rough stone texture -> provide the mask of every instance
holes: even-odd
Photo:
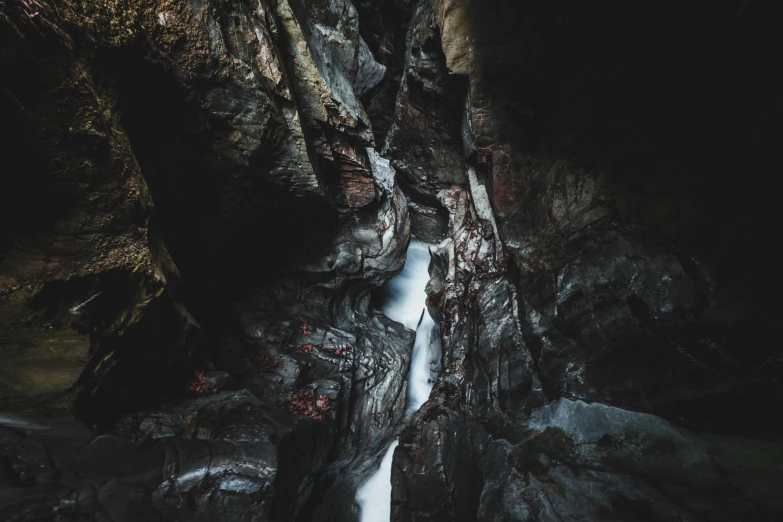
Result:
[[[414,12],[406,42],[405,67],[395,106],[395,119],[387,135],[384,154],[391,158],[393,166],[397,169],[401,187],[416,206],[412,214],[413,226],[425,241],[439,241],[446,237],[444,202],[439,199],[439,192],[450,187],[467,185],[461,135],[462,109],[467,89],[463,78],[452,76],[448,73],[433,12],[427,2],[420,2]],[[431,228],[433,219],[429,216],[437,216],[438,228]]]
[[[386,74],[359,35],[357,14],[350,2],[151,2],[130,0],[99,4],[75,1],[64,7],[48,2],[19,2],[1,12],[3,85],[3,149],[25,183],[17,206],[3,190],[3,218],[19,220],[20,227],[3,230],[0,263],[2,287],[2,401],[17,408],[45,400],[58,421],[41,429],[5,423],[2,459],[55,459],[49,480],[34,483],[15,471],[3,472],[2,517],[56,517],[61,511],[82,519],[295,520],[355,519],[354,491],[379,459],[402,417],[412,334],[371,309],[370,291],[401,270],[411,232],[406,199],[397,186],[394,169],[373,148],[372,128],[360,101]],[[91,470],[114,454],[112,468],[96,478]],[[70,407],[79,418],[98,425],[99,433],[79,424],[66,414]],[[73,393],[53,403],[50,396],[76,385]],[[75,473],[79,476],[63,490],[56,481]],[[77,455],[69,441],[74,437],[87,449]]]
[[[635,165],[599,162],[626,159],[626,153],[604,148],[590,136],[596,132],[589,96],[610,84],[621,72],[586,72],[563,53],[565,42],[581,45],[562,26],[583,35],[578,15],[600,23],[601,15],[582,8],[499,3],[434,1],[420,3],[408,36],[413,42],[426,26],[440,67],[431,71],[424,85],[439,85],[448,72],[463,76],[469,91],[459,105],[449,93],[432,89],[435,99],[409,114],[404,84],[398,99],[398,117],[385,147],[400,172],[403,189],[412,183],[411,201],[427,189],[450,213],[449,237],[434,251],[428,302],[431,313],[442,323],[444,370],[429,400],[402,434],[394,459],[392,520],[709,520],[776,519],[782,515],[777,480],[755,486],[760,495],[752,499],[738,487],[748,472],[741,461],[759,463],[753,477],[779,476],[780,432],[766,412],[780,413],[780,353],[777,328],[764,304],[769,294],[756,292],[746,276],[729,275],[726,263],[701,238],[689,245],[682,240],[707,228],[682,214],[660,218],[662,199],[643,200],[634,186]],[[401,150],[393,145],[421,135],[417,123],[453,117],[458,109],[464,116],[457,130],[438,142],[449,149],[423,149],[419,166],[454,157],[451,173],[466,172],[466,184],[451,179],[436,190],[424,174],[407,182],[413,140]],[[561,91],[587,104],[583,110],[550,92],[561,81]],[[578,56],[614,51],[590,41]],[[688,180],[679,185],[668,174],[664,179],[682,193],[694,194]],[[628,100],[601,101],[602,106],[621,112]],[[421,50],[412,44],[407,64],[420,63]],[[586,88],[574,79],[582,75],[596,83]],[[715,455],[727,455],[732,464],[717,463]],[[763,239],[767,224],[751,234]],[[741,214],[751,211],[738,205],[731,208]],[[619,139],[616,128],[603,132]]]
[[[351,521],[359,518],[353,495],[396,435],[392,520],[779,520],[782,516],[780,423],[782,413],[778,267],[766,251],[777,236],[776,198],[766,179],[780,136],[775,64],[779,17],[762,3],[652,4],[640,15],[621,3],[422,0],[72,1],[0,1],[0,143],[4,178],[1,198],[0,267],[0,408],[15,410],[0,416],[0,513],[2,519]],[[430,401],[403,426],[405,382],[413,334],[372,309],[371,292],[400,270],[411,234],[433,243],[428,305],[443,352]]]
[[[406,46],[406,36],[413,9],[418,2],[412,0],[351,0],[359,15],[359,30],[363,39],[368,45],[375,59],[386,67],[386,73],[381,83],[374,89],[364,95],[363,101],[367,114],[371,121],[376,142],[379,146],[385,143],[386,136],[394,121],[394,112],[395,102],[404,71],[406,55],[402,52]]]
[[[121,331],[138,320],[141,311],[163,290],[166,279],[148,246],[150,195],[126,137],[119,128],[118,115],[111,113],[116,101],[92,86],[90,74],[81,61],[65,48],[47,50],[46,41],[27,24],[20,28],[26,38],[12,36],[7,16],[12,16],[17,6],[11,7],[3,18],[4,76],[2,96],[4,150],[8,150],[4,171],[8,184],[2,189],[2,222],[0,278],[0,369],[0,403],[68,390],[82,372],[91,354],[90,339],[91,332]],[[27,52],[35,57],[32,65],[13,62],[14,53]],[[26,81],[39,84],[36,90],[16,89]]]
[[[51,195],[18,205],[28,213],[47,213],[53,197],[59,210],[49,220],[36,218],[4,240],[4,317],[14,322],[2,331],[16,331],[25,338],[42,337],[27,330],[48,327],[47,339],[58,343],[57,334],[72,343],[83,364],[71,365],[71,383],[89,358],[85,334],[93,334],[92,353],[106,334],[119,335],[140,318],[140,311],[163,290],[166,279],[160,264],[173,265],[162,242],[150,238],[149,223],[153,217],[149,185],[160,207],[153,219],[176,257],[186,257],[200,240],[215,238],[227,229],[257,218],[246,211],[253,198],[247,186],[262,183],[292,187],[296,196],[325,197],[304,152],[306,148],[293,106],[281,107],[265,92],[281,90],[279,72],[268,72],[271,48],[263,10],[252,12],[240,5],[231,26],[223,28],[212,10],[200,4],[159,3],[154,10],[140,1],[102,7],[78,3],[61,12],[48,4],[40,8],[20,3],[3,16],[3,35],[10,51],[3,56],[12,82],[5,86],[5,99],[14,108],[7,132],[17,133],[20,144],[9,163],[26,169],[25,147],[41,147],[26,194],[45,186]],[[209,263],[185,263],[185,275],[197,278]],[[155,56],[146,62],[143,53],[132,54],[132,46],[141,44],[143,26],[146,49]],[[78,339],[66,310],[72,310],[76,307]],[[36,71],[43,79],[39,84],[25,74],[25,67]],[[195,207],[201,211],[200,224],[194,227],[190,222]],[[198,184],[180,185],[186,170]],[[184,155],[183,149],[204,142],[207,146]],[[158,108],[164,121],[156,130],[153,118]],[[158,80],[157,92],[143,81]],[[141,101],[145,93],[156,98],[151,102]],[[187,197],[174,199],[172,189]],[[55,320],[37,319],[41,314]],[[204,166],[194,172],[196,162]]]
[[[268,408],[303,414],[314,419],[320,426],[318,434],[309,433],[311,425],[298,426],[290,436],[290,444],[273,433],[264,429],[266,440],[279,446],[279,475],[283,482],[272,506],[274,517],[281,520],[326,520],[335,517],[347,520],[356,516],[353,495],[389,442],[404,410],[405,386],[412,333],[381,315],[355,316],[350,321],[352,333],[332,328],[310,314],[291,319],[275,299],[270,297],[239,304],[237,336],[225,336],[216,366],[234,375],[233,388],[242,389]],[[216,419],[208,419],[214,428],[204,428],[203,415],[190,421],[195,431],[224,430],[222,414]],[[249,418],[246,429],[256,430],[257,419]],[[283,416],[281,422],[291,430],[291,417]],[[145,420],[137,431],[145,431]]]
[[[419,449],[396,454],[395,503],[393,520],[559,520],[567,518],[595,520],[775,520],[781,511],[780,482],[781,446],[758,440],[719,436],[699,436],[683,431],[652,415],[630,412],[609,406],[562,399],[533,412],[527,425],[484,425],[459,419],[442,417],[425,423],[426,431],[410,440]],[[401,474],[418,477],[416,488],[405,488]]]
[[[285,431],[273,419],[275,412],[263,412],[257,399],[239,394],[222,394],[205,401],[193,401],[186,410],[165,417],[171,429],[178,433],[151,432],[151,440],[137,442],[109,434],[97,435],[91,430],[59,415],[52,417],[23,417],[4,415],[0,418],[0,449],[9,462],[0,476],[3,492],[0,498],[0,511],[5,519],[14,520],[34,517],[49,520],[170,520],[183,517],[193,520],[270,520],[266,513],[272,497],[277,464],[275,446],[269,443],[266,432],[270,431],[283,438]],[[208,430],[204,417],[213,419],[216,411],[220,412],[220,431]],[[250,431],[246,423],[252,418],[257,422]]]
[[[359,20],[354,6],[347,0],[308,1],[294,0],[291,4],[292,10],[298,14],[304,37],[315,65],[327,88],[341,119],[351,127],[361,126],[369,132],[370,122],[360,105],[358,98],[378,84],[384,77],[385,67],[375,61],[367,45],[359,35]],[[372,140],[371,132],[367,138]]]

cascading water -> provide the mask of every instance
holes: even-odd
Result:
[[[390,518],[391,488],[391,470],[394,451],[398,444],[398,440],[394,440],[387,450],[383,458],[379,469],[357,490],[356,499],[361,509],[360,522],[389,522]]]
[[[416,335],[408,378],[407,397],[405,415],[409,416],[421,407],[427,400],[433,385],[430,378],[430,335],[435,324],[426,309],[425,301],[426,297],[425,287],[429,279],[428,269],[430,260],[429,245],[413,238],[408,249],[406,261],[402,272],[390,280],[384,287],[384,295],[379,307],[385,315],[409,328],[416,331]],[[394,451],[398,443],[395,439],[388,449],[382,460],[380,467],[357,492],[356,499],[361,508],[361,522],[388,522],[390,518],[391,488],[391,468]]]

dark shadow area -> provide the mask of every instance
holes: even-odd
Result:
[[[4,251],[10,248],[14,239],[24,238],[28,240],[65,217],[71,205],[74,187],[52,175],[47,144],[54,140],[52,129],[48,129],[41,117],[30,110],[40,99],[57,76],[41,63],[14,61],[3,65],[3,76],[0,80],[0,157],[2,161],[2,173],[0,177],[0,263]]]
[[[361,101],[372,123],[374,135],[379,148],[383,145],[394,118],[394,112],[397,95],[404,70],[406,37],[409,24],[415,4],[397,0],[353,0],[354,6],[357,10],[360,22],[359,29],[361,35],[373,54],[375,60],[386,67],[386,74],[383,80],[373,89],[363,95]]]
[[[473,23],[483,85],[491,86],[494,119],[500,129],[498,138],[532,154],[568,160],[607,172],[616,188],[617,211],[624,220],[647,225],[685,251],[701,251],[719,266],[724,282],[750,287],[758,299],[767,301],[781,290],[780,282],[768,276],[777,268],[768,246],[781,229],[775,186],[777,150],[783,139],[783,87],[774,64],[779,61],[783,38],[778,28],[783,16],[783,6],[771,2],[719,1],[625,3],[616,1],[593,4],[568,0],[557,2],[501,0],[487,3],[471,2],[469,18]]]
[[[202,331],[185,317],[177,307],[166,297],[160,297],[151,303],[139,321],[126,329],[121,337],[110,332],[102,337],[97,354],[92,359],[79,384],[83,388],[74,405],[74,413],[84,421],[102,428],[109,428],[125,413],[141,410],[159,402],[162,397],[182,397],[196,369],[202,364],[205,357],[205,339]],[[101,360],[112,354],[108,364]]]
[[[781,413],[780,295],[783,290],[773,250],[783,224],[778,208],[777,151],[783,140],[783,85],[775,68],[783,45],[783,5],[750,0],[628,3],[613,1],[599,3],[498,0],[467,5],[476,70],[471,85],[490,122],[478,142],[476,170],[488,189],[504,240],[520,264],[508,274],[516,281],[523,324],[533,312],[557,315],[543,337],[529,324],[524,333],[546,395],[600,402],[657,414],[691,430],[779,439],[781,430],[773,420]],[[678,259],[666,266],[651,264],[637,294],[627,295],[630,280],[617,276],[616,267],[626,264],[632,273],[651,260],[653,252]],[[669,293],[660,303],[683,303],[682,312],[667,318],[650,297],[677,272],[679,297]],[[567,229],[559,219],[566,208],[586,209],[608,214],[599,221],[584,220]],[[571,290],[559,284],[556,277],[586,263],[592,250],[599,257]],[[618,237],[645,248],[610,253]],[[568,300],[573,300],[575,316],[568,316]],[[524,267],[541,260],[540,270]],[[585,179],[598,189],[584,190]],[[616,292],[601,294],[614,283]]]
[[[161,235],[181,273],[184,302],[208,332],[218,325],[230,305],[251,295],[254,289],[290,270],[330,238],[337,224],[337,213],[325,203],[294,197],[286,189],[271,184],[263,179],[271,166],[275,150],[264,150],[250,160],[250,165],[240,165],[222,157],[214,142],[216,135],[220,136],[222,122],[213,120],[200,107],[200,102],[160,66],[140,58],[140,53],[108,53],[102,60],[120,96],[120,112],[135,155],[151,191],[155,207],[151,230]]]

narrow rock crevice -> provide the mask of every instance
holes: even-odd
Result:
[[[758,2],[628,4],[499,0],[400,0],[86,1],[0,1],[0,464],[0,519],[358,522],[373,516],[392,521],[675,520],[775,520],[783,518],[783,455],[778,418],[783,414],[780,286],[771,249],[781,224],[771,183],[782,119],[776,68],[783,8]],[[413,299],[400,317],[389,307],[401,287]]]

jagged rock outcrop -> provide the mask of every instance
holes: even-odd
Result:
[[[660,418],[600,404],[561,399],[533,412],[528,421],[521,425],[496,425],[458,418],[443,418],[431,424],[417,443],[418,449],[395,456],[396,465],[408,478],[395,478],[395,520],[437,519],[442,520],[555,520],[570,517],[592,520],[704,520],[775,520],[780,512],[781,446],[763,441],[723,436],[699,436],[680,430]]]
[[[10,116],[1,129],[15,168],[34,170],[22,192],[23,220],[57,202],[51,220],[31,219],[2,237],[3,406],[20,400],[50,409],[52,393],[65,408],[75,399],[74,413],[112,435],[99,435],[58,413],[56,425],[21,420],[3,424],[3,455],[18,454],[22,464],[4,470],[3,516],[53,516],[61,510],[82,518],[232,520],[355,519],[354,491],[383,452],[402,416],[412,333],[371,309],[370,292],[402,269],[410,233],[408,209],[389,162],[375,151],[373,131],[359,99],[383,80],[385,72],[359,34],[357,14],[351,2],[151,2],[130,0],[105,4],[73,1],[65,8],[50,2],[20,2],[3,11],[3,103]],[[52,486],[57,479],[30,482],[24,462],[49,454],[53,476],[82,474],[64,490]],[[110,473],[93,476],[94,463],[121,449]],[[87,450],[79,455],[57,441],[72,433]],[[30,68],[45,82],[24,74]]]
[[[579,516],[589,520],[774,519],[780,516],[778,485],[766,484],[752,500],[735,487],[746,479],[741,459],[718,463],[715,455],[746,455],[751,462],[779,462],[779,444],[758,442],[753,436],[779,440],[779,431],[761,411],[779,411],[779,349],[774,341],[777,329],[766,310],[750,305],[752,287],[727,284],[726,264],[694,245],[675,244],[675,236],[697,233],[698,225],[684,219],[673,228],[645,209],[629,220],[629,187],[635,167],[625,164],[626,172],[599,162],[622,156],[597,146],[582,112],[562,113],[571,103],[540,91],[579,73],[599,84],[614,76],[583,71],[562,55],[562,45],[578,42],[561,27],[582,31],[568,11],[527,4],[434,1],[420,3],[410,28],[409,42],[429,31],[427,63],[442,65],[431,69],[423,85],[465,85],[461,95],[430,89],[436,100],[416,107],[423,113],[404,114],[409,100],[402,85],[397,116],[385,148],[404,179],[411,171],[411,147],[394,148],[395,141],[422,141],[423,122],[442,121],[464,111],[460,133],[436,141],[445,149],[419,149],[426,157],[417,167],[449,157],[455,163],[443,186],[432,187],[433,176],[418,175],[411,197],[426,189],[450,212],[449,238],[434,252],[428,305],[442,327],[445,369],[429,400],[402,434],[394,459],[392,520],[556,520]],[[422,71],[421,48],[410,45],[406,78]],[[591,43],[583,54],[613,51]],[[758,350],[748,350],[742,336],[751,335]],[[601,16],[573,9],[591,21]],[[567,82],[561,89],[570,94],[574,87]],[[467,171],[467,184],[455,177]],[[671,427],[670,420],[693,431]],[[544,65],[543,58],[563,60]],[[511,46],[521,53],[502,53]],[[622,110],[625,99],[611,110]],[[765,476],[759,468],[750,475]]]
[[[88,428],[60,415],[45,417],[22,417],[3,415],[0,421],[2,451],[9,461],[0,483],[3,489],[2,512],[4,519],[15,520],[34,517],[46,520],[66,519],[97,520],[169,520],[185,516],[193,520],[238,519],[266,521],[278,463],[275,445],[268,442],[269,434],[284,437],[282,414],[262,410],[258,400],[250,395],[224,393],[191,404],[166,416],[169,429],[148,430],[150,441],[136,441],[110,434],[97,435]],[[142,428],[149,428],[153,422],[148,420]]]
[[[0,149],[5,179],[0,193],[0,410],[0,455],[0,519],[357,521],[354,494],[395,436],[400,438],[393,464],[392,520],[777,520],[783,517],[780,430],[782,360],[775,258],[767,252],[781,224],[767,178],[780,133],[774,50],[781,48],[775,10],[753,1],[701,6],[659,2],[633,14],[624,3],[421,0],[16,1],[0,3]],[[431,398],[410,420],[402,419],[412,334],[374,309],[371,292],[401,270],[411,234],[434,244],[427,304],[442,342]]]
[[[433,14],[427,3],[419,2],[412,16],[405,49],[405,67],[395,105],[395,118],[386,138],[384,151],[398,172],[400,182],[411,202],[412,227],[416,235],[430,242],[438,242],[448,235],[448,211],[439,193],[454,186],[467,187],[462,142],[462,112],[467,87],[463,77],[453,76],[449,74],[440,46],[438,27]]]

